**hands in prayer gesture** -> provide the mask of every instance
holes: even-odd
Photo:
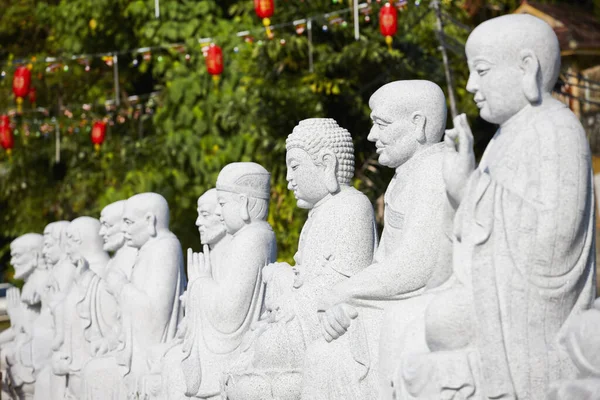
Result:
[[[191,284],[191,282],[198,278],[205,277],[212,277],[211,265],[210,258],[210,251],[209,247],[206,243],[203,247],[203,253],[196,253],[190,248],[188,248],[187,257],[187,270],[188,280]]]
[[[461,114],[454,119],[454,128],[446,131],[444,141],[446,145],[446,151],[444,159],[444,167],[443,174],[446,185],[446,190],[454,208],[457,209],[463,198],[467,182],[471,173],[475,167],[475,159],[473,149],[473,136],[465,114]]]
[[[353,320],[358,317],[358,312],[355,308],[348,304],[341,302],[337,296],[331,294],[321,301],[321,304],[318,309],[323,335],[327,343],[337,339],[346,333],[350,327]]]

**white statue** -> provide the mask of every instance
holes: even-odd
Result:
[[[457,282],[452,288],[437,295],[427,307],[425,322],[425,337],[430,352],[406,357],[402,360],[396,383],[397,397],[404,399],[460,398],[465,399],[545,399],[551,382],[576,377],[576,368],[558,343],[570,321],[590,305],[595,297],[595,266],[594,201],[589,147],[581,124],[569,109],[550,95],[560,70],[560,48],[555,32],[543,21],[530,15],[509,15],[490,20],[478,26],[470,35],[466,49],[470,73],[467,90],[473,93],[482,118],[501,126],[487,148],[479,165],[475,169],[470,128],[464,115],[455,118],[454,129],[446,133],[447,152],[444,169],[448,195],[456,207],[453,267]]]
[[[34,325],[34,339],[31,343],[32,353],[39,353],[35,368],[37,372],[34,392],[34,400],[46,400],[51,392],[53,379],[58,386],[63,386],[63,377],[55,377],[52,372],[52,365],[51,361],[53,340],[55,336],[54,318],[52,312],[52,305],[58,298],[62,298],[66,294],[60,294],[56,283],[55,274],[59,272],[61,267],[74,268],[73,264],[68,260],[66,249],[66,229],[69,225],[69,221],[59,221],[48,224],[44,230],[43,255],[48,274],[43,293],[41,313]]]
[[[377,240],[373,208],[367,197],[350,185],[354,172],[354,151],[351,135],[332,119],[309,119],[301,122],[288,137],[286,158],[288,187],[294,192],[299,207],[310,209],[309,216],[302,230],[293,268],[285,263],[271,264],[263,272],[263,279],[267,285],[265,316],[248,338],[247,349],[226,376],[225,390],[229,400],[276,399],[296,399],[300,397],[302,386],[302,373],[307,346],[321,337],[321,328],[317,311],[319,302],[331,288],[353,276],[372,263]],[[359,317],[349,333],[339,340],[348,346],[363,336],[365,327]],[[365,362],[365,355],[353,352],[352,355]]]
[[[126,201],[123,214],[123,230],[127,246],[138,249],[138,254],[132,269],[130,279],[122,268],[112,268],[103,275],[108,288],[117,300],[121,313],[121,338],[119,347],[102,357],[95,358],[85,366],[81,399],[125,399],[129,397],[139,395],[138,380],[149,373],[148,357],[153,346],[170,341],[175,337],[176,329],[181,317],[181,310],[179,298],[183,291],[185,284],[181,246],[178,239],[169,229],[169,208],[167,202],[161,195],[154,193],[144,193],[133,196]]]
[[[83,365],[93,356],[91,344],[96,336],[97,322],[93,317],[93,295],[97,289],[100,278],[104,273],[110,256],[103,250],[103,241],[99,235],[100,223],[97,219],[89,217],[78,217],[67,226],[66,233],[67,241],[66,246],[69,259],[76,267],[68,293],[54,309],[56,328],[56,334],[53,347],[52,366],[54,374],[58,376],[65,376],[65,397],[81,398],[81,382]],[[57,389],[53,396],[60,396],[61,389]]]
[[[8,313],[11,321],[10,335],[14,336],[13,340],[3,344],[1,348],[3,365],[6,361],[8,381],[19,399],[33,399],[34,386],[37,371],[33,367],[35,355],[31,353],[31,349],[28,345],[32,340],[35,321],[39,318],[46,274],[42,253],[43,243],[43,236],[35,233],[29,233],[19,237],[11,242],[11,263],[15,270],[14,278],[26,281],[21,291],[17,288],[10,288],[7,292]]]
[[[203,341],[205,332],[201,331],[202,325],[195,322],[197,318],[202,318],[202,312],[198,311],[202,304],[191,303],[194,282],[198,281],[197,266],[193,261],[204,254],[197,255],[188,250],[188,287],[183,296],[182,304],[185,310],[185,315],[178,329],[176,338],[155,351],[157,359],[154,372],[146,378],[144,394],[153,399],[182,399],[189,398],[184,394],[187,390],[185,376],[182,369],[182,359],[191,357],[192,343],[197,340]],[[229,245],[233,236],[227,233],[225,225],[217,211],[219,206],[216,189],[210,189],[201,196],[197,202],[198,217],[196,221],[204,251],[210,258],[211,274],[213,278],[223,271],[223,262],[231,250]],[[205,356],[201,356],[199,363],[209,362]],[[201,374],[201,368],[196,371],[190,371],[190,375]],[[183,348],[184,337],[188,345],[184,353]],[[197,360],[198,356],[194,355],[193,360]]]
[[[434,83],[427,81],[398,81],[383,86],[370,99],[374,125],[368,137],[376,146],[380,164],[396,170],[385,195],[384,231],[372,264],[334,286],[324,297],[319,308],[323,313],[323,330],[324,338],[311,346],[306,364],[302,399],[380,399],[378,379],[389,384],[396,366],[399,354],[405,346],[415,351],[414,343],[403,343],[402,330],[415,324],[423,325],[424,309],[429,297],[422,294],[444,283],[452,273],[452,243],[450,237],[454,212],[447,198],[443,176],[444,145],[441,141],[446,124],[446,101],[442,90]],[[337,339],[351,329],[355,315],[362,317],[366,335],[358,340],[354,340],[350,349]],[[381,345],[381,361],[379,357],[382,316],[385,327]],[[369,354],[369,359],[353,357],[353,353]],[[383,309],[391,306],[384,318]]]

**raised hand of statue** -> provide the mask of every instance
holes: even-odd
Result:
[[[444,165],[443,174],[446,186],[446,190],[454,208],[458,207],[462,200],[468,179],[475,167],[475,159],[473,149],[473,136],[465,114],[462,114],[454,118],[454,128],[446,131],[444,141],[446,145],[446,150],[444,158]]]
[[[208,245],[203,245],[203,253],[196,253],[190,248],[188,248],[187,259],[187,268],[188,280],[190,283],[199,278],[204,277],[212,277],[211,265],[210,258],[210,250]]]
[[[12,287],[7,290],[6,294],[7,300],[7,312],[9,316],[12,325],[16,326],[20,325],[19,317],[21,316],[21,311],[22,305],[21,300],[21,296],[19,288]]]
[[[323,335],[326,341],[330,342],[337,339],[346,333],[351,325],[353,319],[358,318],[358,313],[355,308],[345,303],[337,304],[327,310],[319,312]]]

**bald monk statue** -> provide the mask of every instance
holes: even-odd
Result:
[[[216,186],[219,205],[215,212],[222,220],[228,233],[232,238],[223,257],[218,264],[213,266],[206,250],[203,256],[192,254],[196,278],[189,289],[187,301],[190,307],[189,330],[184,338],[182,350],[184,355],[181,365],[185,378],[187,396],[205,399],[220,399],[221,387],[221,376],[239,356],[243,337],[259,319],[263,303],[264,291],[262,280],[262,268],[276,260],[277,250],[275,235],[267,221],[270,193],[270,173],[258,164],[250,162],[230,163],[222,169],[217,179]]]
[[[101,278],[94,292],[89,299],[90,312],[93,319],[95,329],[92,340],[92,352],[95,356],[99,356],[117,348],[121,331],[121,313],[117,300],[112,294],[107,286],[106,280]],[[101,225],[99,233],[103,241],[103,249],[112,254],[102,277],[104,278],[114,269],[122,273],[130,280],[134,262],[138,250],[125,244],[125,239],[122,229],[124,207],[126,202],[122,200],[110,204],[102,210],[100,218]]]
[[[266,283],[266,314],[250,334],[243,353],[225,377],[225,391],[229,400],[278,399],[297,399],[301,396],[303,365],[307,346],[322,336],[317,312],[319,302],[331,288],[353,276],[372,263],[377,240],[373,208],[367,197],[350,185],[354,172],[354,149],[350,133],[331,119],[311,119],[302,121],[286,139],[286,156],[288,188],[293,191],[299,207],[310,210],[308,219],[302,230],[293,268],[285,263],[270,264],[263,272],[263,279]],[[354,339],[364,336],[364,327],[360,319],[347,337]],[[357,357],[364,357],[363,353],[352,353]]]
[[[194,303],[194,286],[200,277],[197,262],[204,254],[197,255],[188,249],[187,271],[188,281],[188,287],[183,296],[182,304],[185,310],[185,317],[181,322],[175,339],[153,351],[157,353],[153,373],[145,378],[145,394],[151,399],[162,400],[187,399],[186,392],[186,377],[183,372],[182,360],[191,358],[196,363],[207,363],[209,355],[191,354],[192,348],[198,351],[198,347],[189,345],[197,341],[199,347],[204,340],[204,335],[210,333],[208,330],[202,331],[202,324],[196,319],[202,317],[202,304]],[[211,259],[207,262],[211,265],[211,276],[215,279],[225,270],[223,262],[233,250],[229,247],[233,236],[227,232],[225,225],[218,212],[219,207],[217,189],[210,189],[198,198],[197,205],[198,217],[196,222],[200,235],[200,240],[204,247],[204,252]],[[190,380],[201,373],[202,367],[196,369],[189,372]],[[220,375],[219,371],[215,370],[213,375]],[[188,347],[183,348],[184,339]],[[208,375],[202,375],[202,379],[206,379]],[[205,383],[205,387],[210,386]]]
[[[34,400],[47,400],[52,390],[53,376],[56,386],[63,387],[64,377],[54,377],[52,370],[52,346],[55,335],[54,318],[52,308],[59,298],[63,298],[65,294],[60,293],[57,275],[66,272],[72,274],[75,268],[68,258],[66,251],[66,229],[69,225],[69,221],[57,221],[49,224],[45,227],[43,235],[43,249],[42,253],[48,274],[42,298],[42,306],[40,315],[35,323],[34,338],[30,343],[33,353],[38,353],[38,358],[36,370],[39,370],[36,377],[34,392]]]
[[[139,394],[138,380],[149,372],[148,363],[148,356],[152,347],[169,341],[174,338],[177,326],[182,315],[179,298],[183,292],[185,284],[181,246],[178,239],[169,229],[169,208],[165,198],[156,193],[141,193],[130,198],[126,201],[123,213],[123,229],[126,245],[139,250],[129,279],[124,271],[117,268],[111,268],[105,275],[107,287],[117,300],[121,313],[121,338],[119,347],[105,356],[90,361],[85,367],[81,399],[124,399]]]
[[[60,376],[65,376],[65,398],[81,399],[81,381],[83,366],[92,357],[91,346],[94,336],[96,322],[92,317],[89,302],[90,297],[95,290],[109,260],[109,256],[103,249],[103,242],[99,235],[100,223],[97,219],[89,217],[79,217],[72,221],[66,229],[67,245],[67,253],[71,261],[76,267],[73,277],[73,281],[66,296],[55,308],[56,334],[53,346],[54,353],[52,359],[53,374]]]
[[[7,368],[7,376],[10,386],[15,393],[18,399],[33,399],[35,379],[38,371],[35,370],[33,365],[34,357],[28,344],[33,339],[34,325],[40,314],[46,274],[44,262],[42,255],[43,241],[43,236],[35,233],[29,233],[19,237],[11,242],[10,246],[11,254],[11,263],[15,271],[14,278],[25,281],[21,291],[17,288],[11,288],[7,290],[8,313],[11,320],[11,328],[13,340],[4,344],[1,348],[3,363]]]
[[[459,398],[468,399],[545,399],[551,382],[576,377],[577,370],[559,343],[572,319],[589,307],[595,297],[594,256],[594,206],[590,153],[584,130],[577,118],[567,107],[550,96],[560,70],[560,52],[558,40],[551,27],[541,20],[529,15],[509,15],[485,21],[470,34],[466,49],[470,73],[467,90],[473,93],[482,118],[500,126],[487,148],[478,167],[474,168],[471,132],[464,115],[455,118],[454,129],[446,133],[447,150],[444,170],[448,196],[458,208],[454,223],[454,271],[458,284],[436,296],[426,309],[425,336],[430,352],[408,357],[402,360],[397,380],[398,398],[407,399]]]
[[[396,331],[418,322],[423,323],[424,308],[430,296],[423,296],[424,291],[436,288],[448,279],[452,271],[451,259],[452,243],[450,237],[454,212],[447,198],[443,176],[444,145],[441,141],[446,123],[446,101],[442,90],[431,81],[394,81],[379,89],[370,99],[371,115],[374,125],[368,137],[376,146],[380,164],[395,169],[395,174],[385,194],[384,228],[379,246],[372,264],[335,286],[324,297],[319,308],[322,313],[324,339],[317,342],[310,348],[305,365],[303,399],[380,399],[378,376],[385,382],[390,382],[398,354],[402,349],[401,336]],[[365,340],[353,343],[361,354],[370,354],[367,365],[359,362],[367,360],[353,358],[347,346],[343,346],[338,339],[350,328],[356,315],[363,319],[366,330]],[[387,331],[381,342],[381,357],[384,362],[382,371],[378,368],[382,317]],[[383,319],[385,307],[393,308]],[[403,344],[414,349],[412,344]]]

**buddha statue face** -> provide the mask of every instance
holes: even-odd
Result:
[[[478,26],[470,35],[466,45],[466,52],[470,74],[466,89],[473,94],[483,120],[501,125],[530,104],[536,105],[543,101],[543,95],[548,95],[556,81],[560,67],[560,51],[558,41],[551,27],[540,19],[529,15],[509,15],[489,20]]]
[[[125,243],[125,239],[122,228],[122,222],[123,224],[122,216],[124,201],[114,203],[104,208],[101,214],[100,220],[101,226],[99,233],[103,240],[104,244],[103,249],[109,252],[115,252],[121,248]]]
[[[214,245],[220,241],[226,234],[226,228],[221,216],[217,214],[218,202],[218,198],[216,189],[211,189],[198,199],[197,205],[198,217],[196,221],[196,225],[199,231],[202,244]]]
[[[327,167],[325,163],[317,166],[310,155],[304,150],[300,148],[293,148],[287,151],[286,156],[287,173],[286,178],[288,182],[288,189],[294,192],[298,207],[308,209],[313,208],[316,204],[330,193],[325,183],[325,179],[336,179],[334,165]],[[328,163],[332,164],[333,160],[330,158]],[[323,176],[328,174],[327,178]]]
[[[249,216],[247,207],[248,201],[246,195],[220,190],[217,191],[219,207],[216,208],[215,214],[224,224],[228,233],[233,235],[234,234],[244,227],[249,220]]]
[[[14,240],[10,245],[11,253],[11,264],[15,269],[14,279],[24,279],[30,275],[42,260],[41,253],[43,238],[41,235],[33,234],[26,234]]]

